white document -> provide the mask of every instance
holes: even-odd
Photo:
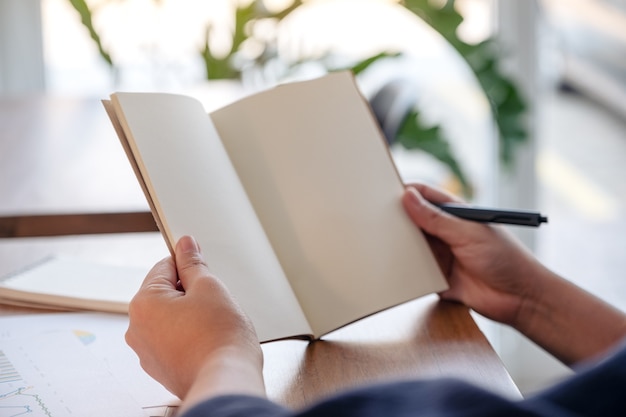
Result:
[[[178,399],[150,377],[141,369],[138,358],[125,342],[124,334],[128,326],[128,318],[122,315],[99,313],[52,313],[0,318],[0,416],[28,415],[33,417],[54,416],[108,417],[112,416],[139,417],[163,416],[168,406],[178,405]]]
[[[0,280],[0,303],[13,304],[36,307],[46,307],[124,313],[128,312],[128,304],[139,288],[147,272],[144,268],[102,264],[90,261],[72,258],[52,257]]]

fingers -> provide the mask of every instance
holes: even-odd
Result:
[[[211,274],[205,262],[198,244],[194,238],[190,236],[183,236],[178,241],[175,249],[176,259],[176,266],[178,273],[178,278],[182,286],[185,290],[189,290],[199,278],[210,276]]]
[[[450,194],[448,194],[441,190],[430,187],[428,185],[416,183],[417,184],[410,184],[407,188],[413,188],[417,190],[426,200],[435,203],[447,203],[451,202],[458,203],[463,203],[463,201],[459,198]]]
[[[204,277],[212,277],[207,265],[204,260],[199,246],[194,238],[189,236],[184,236],[177,243],[175,251],[175,255],[176,259],[168,258],[162,260],[153,267],[144,280],[140,289],[135,298],[140,298],[144,296],[154,296],[156,292],[161,296],[179,296],[193,287],[198,280]]]
[[[458,202],[461,201],[447,194],[423,185],[412,185],[407,188],[402,200],[404,206],[409,216],[416,225],[427,233],[439,238],[451,246],[465,237],[463,236],[471,236],[471,229],[480,226],[463,220],[444,212],[426,200],[438,203],[449,202]]]
[[[168,257],[154,265],[145,278],[140,288],[140,293],[147,291],[168,291],[176,288],[176,284],[178,280],[175,265],[172,259]]]

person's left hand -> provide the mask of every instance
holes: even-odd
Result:
[[[184,398],[201,374],[204,382],[211,379],[218,390],[238,391],[240,381],[233,381],[223,364],[234,364],[238,367],[242,366],[249,370],[262,386],[262,354],[256,334],[250,321],[236,304],[223,284],[209,272],[195,240],[187,236],[180,239],[176,247],[176,262],[171,258],[167,258],[156,264],[148,274],[129,307],[130,324],[126,336],[126,341],[139,357],[142,366],[149,374],[177,396]],[[242,391],[250,392],[245,385],[243,380]],[[224,375],[230,381],[219,381]]]

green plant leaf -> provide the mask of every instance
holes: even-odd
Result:
[[[432,156],[444,164],[459,182],[461,185],[463,193],[466,198],[471,199],[473,192],[471,184],[461,165],[448,141],[445,137],[443,130],[440,126],[435,126],[427,127],[423,125],[417,111],[412,111],[406,118],[397,135],[397,140],[400,145],[409,150],[415,149],[419,149]]]
[[[474,73],[490,104],[499,133],[501,161],[510,166],[516,147],[527,139],[525,120],[526,105],[524,99],[512,81],[501,73],[497,65],[502,53],[492,39],[476,44],[469,44],[462,41],[457,35],[458,27],[463,21],[463,17],[455,8],[455,0],[401,0],[401,4],[433,27],[460,53]],[[211,49],[211,25],[207,26],[205,41],[200,53],[205,64],[207,79],[226,79],[237,78],[241,76],[240,70],[234,65],[233,58],[244,44],[252,35],[251,26],[261,19],[271,19],[282,20],[303,4],[303,0],[294,0],[285,9],[275,12],[269,12],[262,0],[254,0],[245,4],[238,3],[234,10],[235,25],[232,34],[232,44],[229,52],[224,56],[216,56]],[[430,153],[448,166],[462,184],[467,193],[470,187],[457,159],[439,127],[427,127],[421,125],[416,113],[407,118],[407,122],[398,139],[401,144],[409,149],[418,148]],[[84,0],[70,0],[70,4],[80,15],[82,24],[87,28],[103,59],[114,69],[114,64],[111,56],[102,44],[100,37],[93,24],[93,11]],[[350,68],[355,74],[359,74],[379,60],[399,55],[383,52],[356,63]],[[254,64],[259,67],[279,58],[269,44],[265,49],[270,53],[255,58]],[[287,65],[296,66],[312,61],[324,61],[328,56],[323,55]],[[157,4],[161,4],[163,0],[152,0]],[[323,64],[329,69],[329,60]]]
[[[91,38],[97,46],[100,55],[111,68],[114,68],[114,64],[110,54],[103,46],[100,37],[98,33],[93,25],[92,12],[85,0],[69,0],[74,9],[79,13],[83,26],[88,30]]]
[[[442,4],[435,5],[431,0],[405,0],[403,3],[406,8],[416,14],[434,28],[451,43],[456,47],[455,43],[459,40],[456,34],[457,28],[463,21],[463,17],[455,9],[454,4],[454,0],[447,0]]]
[[[469,44],[461,40],[458,36],[458,27],[463,21],[462,15],[455,10],[455,0],[447,0],[443,3],[426,0],[403,0],[404,6],[421,18],[441,34],[459,53],[466,61],[474,73],[489,101],[494,119],[499,132],[500,158],[506,168],[512,166],[514,153],[518,145],[525,142],[528,136],[525,121],[526,103],[512,80],[500,72],[498,64],[501,53],[496,44],[491,38],[477,44]]]
[[[208,79],[230,79],[239,77],[239,72],[231,65],[232,51],[223,57],[218,57],[213,54],[210,45],[212,25],[207,25],[204,45],[201,51],[201,56],[205,65],[205,74]]]
[[[349,68],[346,68],[353,72],[353,74],[357,75],[362,72],[368,68],[374,63],[382,59],[387,58],[397,57],[401,54],[395,53],[382,52],[378,54],[358,62]]]
[[[272,19],[281,20],[302,4],[301,0],[294,1],[287,7],[276,12],[270,12],[264,5],[263,1],[259,0],[255,0],[245,4],[237,4],[234,10],[234,27],[231,37],[231,46],[229,51],[226,55],[222,57],[214,55],[210,47],[211,25],[207,26],[205,40],[201,53],[202,58],[205,64],[207,79],[225,79],[240,78],[241,72],[234,64],[233,59],[243,45],[251,36],[250,26],[262,19]],[[264,56],[257,59],[268,59]]]
[[[276,19],[281,20],[286,17],[293,11],[302,5],[302,1],[300,0],[294,0],[291,4],[284,9],[279,11],[275,13],[269,13],[265,16],[267,17],[271,17]]]

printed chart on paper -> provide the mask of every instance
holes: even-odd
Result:
[[[123,342],[124,322],[105,316],[69,316],[57,315],[50,319],[43,316],[11,320],[3,319],[0,334],[0,417],[55,417],[78,416],[109,417],[113,415],[147,417],[160,414],[160,406],[172,403],[170,396],[144,374]],[[73,328],[60,320],[71,319],[75,325],[75,318],[84,318],[82,328]],[[93,325],[99,330],[91,331],[88,325]]]

